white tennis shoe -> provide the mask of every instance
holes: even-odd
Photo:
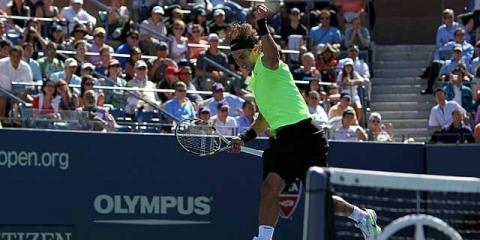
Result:
[[[381,232],[381,228],[377,225],[377,217],[376,212],[372,209],[365,209],[366,213],[367,211],[367,216],[360,221],[355,224],[355,226],[361,230],[363,234],[365,240],[372,240],[376,239]]]

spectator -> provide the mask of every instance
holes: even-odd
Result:
[[[164,74],[166,68],[170,66],[173,67],[177,68],[177,66],[176,62],[172,60],[173,59],[167,57],[169,53],[169,48],[167,43],[162,41],[157,46],[157,58],[153,60],[152,58],[152,62],[150,62],[152,66],[149,71],[149,77],[153,83],[159,83],[161,82],[165,79]]]
[[[147,64],[142,60],[140,60],[135,63],[135,76],[132,80],[128,82],[128,87],[136,87],[140,89],[134,93],[135,94],[159,106],[161,102],[158,101],[155,93],[150,90],[155,90],[155,84],[148,80],[148,77],[146,73],[148,70]],[[153,108],[142,100],[135,97],[131,95],[127,95],[127,105],[125,108],[125,112],[130,116],[134,116],[135,110],[138,108],[144,108],[148,110],[153,110]]]
[[[244,133],[253,123],[255,118],[256,111],[256,105],[255,101],[251,100],[245,100],[242,106],[243,115],[237,117],[236,119],[238,130],[238,134]]]
[[[200,89],[206,90],[210,88],[215,83],[220,83],[227,86],[227,76],[221,71],[217,71],[218,68],[207,62],[204,58],[206,57],[212,60],[222,66],[227,66],[228,61],[227,57],[224,53],[220,52],[218,48],[219,42],[219,36],[215,33],[211,33],[208,38],[208,43],[210,46],[207,50],[203,52],[198,56],[196,68],[196,77],[200,79],[199,85]]]
[[[357,17],[352,20],[352,26],[347,28],[345,32],[344,46],[356,45],[360,47],[362,49],[369,49],[371,40],[370,37],[369,29],[361,25],[361,23],[360,18]]]
[[[125,63],[125,68],[126,80],[129,81],[133,78],[135,74],[135,70],[134,67],[136,62],[142,59],[142,54],[141,49],[137,47],[133,47],[131,50],[130,55],[126,64]]]
[[[100,59],[101,60],[95,63],[94,63],[96,67],[95,66],[95,71],[100,74],[105,75],[108,68],[112,59],[111,54],[113,52],[109,47],[105,45],[99,51]]]
[[[66,49],[71,51],[75,51],[75,43],[76,43],[81,40],[85,40],[85,36],[89,35],[88,34],[88,31],[85,25],[83,24],[76,24],[71,34],[71,37],[67,43],[66,48]]]
[[[358,86],[362,86],[366,81],[354,70],[353,66],[354,62],[350,59],[346,59],[343,63],[343,68],[337,78],[337,82],[341,88],[341,92],[346,92],[350,94],[353,98],[353,106],[355,110],[359,120],[361,119],[363,114],[362,109],[362,104],[358,92]]]
[[[364,83],[367,88],[367,98],[370,99],[371,93],[370,71],[369,68],[368,64],[363,60],[359,58],[359,55],[360,51],[357,45],[350,45],[347,50],[347,58],[341,59],[338,65],[338,66],[341,70],[343,67],[345,62],[349,59],[353,60],[353,67],[356,72],[364,79]]]
[[[323,108],[320,104],[320,94],[316,91],[309,91],[308,96],[307,103],[310,115],[311,115],[313,120],[320,125],[323,124],[327,123],[329,119],[328,118],[327,114]]]
[[[85,130],[102,131],[114,131],[116,123],[114,118],[108,111],[108,109],[98,106],[97,105],[97,96],[96,92],[92,90],[87,90],[84,94],[82,99],[84,103],[83,107],[76,109],[80,111],[87,112],[88,120],[88,124]]]
[[[365,10],[366,2],[365,0],[335,0],[334,3],[339,12],[338,15],[337,20],[341,28],[341,29],[345,29],[346,24],[354,24],[355,19],[362,20],[364,25],[367,25],[367,18]]]
[[[169,113],[176,117],[177,120],[189,119],[193,119],[196,117],[195,110],[192,103],[190,101],[186,96],[187,87],[185,83],[180,81],[175,84],[175,97],[165,102],[164,106],[164,110]],[[168,119],[169,123],[173,123],[171,119]]]
[[[87,49],[87,44],[84,40],[80,40],[74,43],[75,52],[75,54],[73,57],[76,59],[79,66],[83,66],[83,64],[88,63],[86,54],[88,47]],[[80,75],[80,70],[82,69],[77,69],[76,75]]]
[[[341,33],[337,28],[330,26],[331,17],[331,13],[325,9],[320,12],[320,24],[312,28],[309,33],[309,37],[311,38],[311,48],[309,49],[314,49],[314,47],[321,43],[325,44],[329,43],[330,44],[341,43],[342,39]]]
[[[197,44],[204,45],[208,44],[208,42],[202,39],[203,28],[201,25],[197,24],[193,24],[192,27],[192,32],[188,42],[190,44]],[[197,59],[201,52],[205,50],[205,48],[203,47],[190,47],[190,59]]]
[[[454,32],[454,40],[446,43],[442,46],[436,49],[434,56],[434,60],[441,60],[441,53],[444,52],[449,52],[453,51],[455,47],[460,46],[462,50],[462,53],[461,58],[464,63],[468,65],[471,61],[473,57],[474,52],[474,48],[471,44],[466,41],[465,40],[465,30],[462,28],[457,28]]]
[[[83,107],[84,106],[84,102],[83,101],[85,92],[89,91],[90,90],[94,90],[94,85],[96,85],[95,80],[91,75],[87,75],[82,77],[81,88],[79,102],[79,107]],[[96,104],[99,106],[103,106],[105,101],[105,99],[104,95],[102,91],[95,91],[97,92],[96,96],[97,102]]]
[[[9,57],[9,51],[12,46],[12,44],[9,40],[5,39],[4,40],[0,40],[0,59],[4,58]]]
[[[47,45],[46,52],[46,56],[41,58],[38,60],[40,67],[42,75],[42,78],[45,79],[49,78],[52,74],[63,70],[64,66],[63,62],[58,59],[56,53],[57,49],[57,45],[53,42],[49,42]]]
[[[201,26],[204,30],[204,31],[202,34],[202,36],[208,36],[210,32],[209,33],[209,29],[207,25],[207,15],[206,10],[201,8],[196,11],[194,20],[187,25],[187,30],[188,34],[192,35],[192,28],[193,24],[197,24]]]
[[[65,60],[64,69],[64,71],[57,72],[50,75],[49,79],[56,81],[61,80],[65,80],[69,85],[71,84],[76,85],[80,85],[82,81],[80,77],[77,75],[75,73],[77,69],[78,65],[77,61],[73,58],[69,58]],[[80,89],[78,88],[73,88],[73,92],[76,94],[80,94]]]
[[[301,23],[302,14],[298,8],[292,8],[290,9],[289,18],[289,24],[285,24],[285,26],[278,31],[280,33],[281,37],[281,42],[282,48],[284,48],[289,45],[288,44],[288,39],[290,35],[298,35],[307,36],[308,34],[308,28]]]
[[[187,85],[187,90],[190,91],[197,91],[197,90],[192,80],[192,71],[189,65],[182,65],[181,67],[180,65],[178,76],[179,76],[179,80],[183,82]],[[191,101],[197,105],[197,106],[202,104],[203,100],[203,98],[197,93],[188,93],[187,96]]]
[[[178,63],[181,59],[184,59],[188,57],[188,40],[187,38],[183,36],[185,32],[185,23],[180,20],[173,23],[173,36],[170,37],[170,56],[174,61]]]
[[[236,135],[235,131],[237,127],[237,125],[236,121],[234,117],[229,116],[229,106],[227,102],[226,101],[222,101],[217,103],[216,110],[217,110],[215,115],[210,119],[210,124],[221,134],[225,136],[234,136]]]
[[[372,112],[369,117],[369,120],[367,133],[368,137],[368,141],[385,142],[392,142],[393,130],[391,127],[387,127],[383,124],[382,123],[382,119],[381,115],[377,112]],[[387,128],[387,131],[384,129]]]
[[[58,80],[56,86],[56,92],[59,97],[60,97],[59,110],[68,111],[72,111],[78,108],[79,104],[79,100],[77,95],[72,93],[69,88],[67,82],[63,80]]]
[[[121,45],[117,48],[116,53],[121,54],[131,54],[133,47],[137,47],[139,34],[136,30],[132,30],[127,33],[127,42]],[[128,62],[128,58],[126,57],[118,57],[117,59],[121,64],[121,68],[125,68],[126,63]]]
[[[23,50],[20,46],[15,46],[9,49],[9,57],[0,60],[0,87],[12,92],[16,95],[20,97],[27,102],[31,102],[30,96],[28,94],[28,90],[31,88],[20,87],[16,87],[12,86],[12,82],[32,83],[32,75],[30,67],[27,63],[21,60],[23,54]],[[0,93],[0,117],[6,116],[7,97]]]
[[[63,32],[63,28],[59,25],[57,24],[53,24],[51,30],[50,28],[50,33],[49,38],[50,42],[52,42],[56,44],[55,46],[57,50],[62,50],[66,49],[66,45],[65,36]],[[46,48],[47,48],[49,42],[47,42],[47,46],[43,47]]]
[[[475,127],[474,131],[474,135],[475,143],[480,143],[480,123],[478,123]]]
[[[211,114],[210,109],[207,107],[200,107],[199,112],[199,118],[204,121],[207,122],[210,120]]]
[[[42,115],[44,114],[53,118],[55,113],[58,113],[61,98],[56,96],[57,95],[56,90],[56,83],[51,80],[47,80],[43,82],[42,90],[39,94],[34,96],[32,104],[32,108]]]
[[[38,51],[42,50],[47,43],[47,41],[41,37],[41,27],[37,20],[33,19],[31,19],[27,21],[27,25],[24,29],[23,34],[23,38],[21,42],[20,40],[20,45],[27,42],[32,44],[34,51],[33,57],[37,59],[38,53]]]
[[[35,12],[31,12],[35,14],[35,17],[42,18],[46,18],[59,19],[60,17],[60,12],[58,8],[58,7],[53,5],[54,1],[55,0],[43,0],[43,4],[36,8]],[[43,33],[48,33],[48,31],[54,24],[55,23],[49,22],[43,22],[42,27]]]
[[[215,33],[221,38],[225,38],[225,29],[227,25],[226,26],[225,19],[225,11],[222,9],[215,9],[213,12],[213,21],[209,26],[210,35],[211,33]]]
[[[124,1],[125,0],[111,0],[111,5],[108,9],[108,21],[107,19],[108,24],[109,34],[112,34],[111,38],[117,39],[121,38],[121,34],[123,30],[128,22],[130,18],[129,15],[129,9],[125,6]]]
[[[163,21],[163,16],[165,15],[164,10],[162,6],[154,6],[151,12],[151,17],[148,19],[143,21],[141,25],[146,28],[162,36],[167,37],[167,31],[165,23]],[[148,54],[154,55],[156,50],[156,44],[158,44],[158,35],[153,35],[147,30],[143,28],[140,28],[140,45],[142,50]]]
[[[92,64],[88,62],[81,64],[81,66],[80,77],[91,76],[95,69],[95,66]],[[98,79],[94,78],[93,78],[95,82],[98,82]]]
[[[334,138],[335,140],[356,141],[365,141],[369,138],[368,137],[365,131],[359,126],[352,126],[352,122],[354,121],[355,117],[355,112],[347,109],[343,111],[342,118],[342,125],[341,127],[336,129],[335,131]]]
[[[107,80],[103,81],[103,85],[106,86],[127,87],[127,83],[121,76],[121,70],[119,61],[115,59],[112,59],[109,64],[107,75]],[[104,94],[105,96],[105,103],[113,105],[115,109],[119,109],[124,107],[126,103],[126,98],[124,90],[116,89],[106,90]]]
[[[83,23],[85,24],[87,28],[87,32],[90,32],[92,29],[96,24],[96,18],[92,16],[86,11],[82,8],[83,4],[83,0],[70,0],[70,6],[66,7],[63,8],[60,14],[60,18],[65,20],[68,24],[67,26],[67,30],[69,34],[73,31],[74,27],[77,22]]]
[[[341,93],[340,96],[340,100],[337,104],[330,108],[329,112],[328,113],[328,119],[331,120],[336,117],[340,117],[343,116],[343,112],[347,110],[353,111],[354,113],[354,117],[351,124],[357,126],[358,124],[358,120],[354,110],[351,106],[349,106],[351,100],[351,96],[347,93]]]
[[[229,116],[235,117],[243,114],[241,108],[243,105],[244,100],[241,98],[237,96],[230,94],[224,94],[224,87],[222,84],[218,83],[214,83],[211,89],[213,93],[211,98],[207,99],[203,102],[203,106],[208,106],[210,110],[212,115],[216,115],[217,106],[219,102],[225,101],[228,103],[229,107]]]
[[[466,112],[457,102],[453,101],[447,101],[447,98],[445,90],[441,88],[437,88],[435,91],[435,100],[437,104],[431,110],[428,123],[428,126],[435,129],[435,131],[441,131],[442,128],[447,127],[452,123],[452,112],[457,108],[461,110],[464,115]]]
[[[165,22],[167,30],[167,35],[169,35],[173,34],[172,29],[173,31],[173,25],[175,21],[183,20],[183,14],[181,8],[181,6],[177,5],[173,5],[173,8],[171,8],[171,15]]]
[[[0,19],[0,41],[8,39],[7,38],[7,37],[5,33],[5,21],[2,19]]]
[[[23,60],[27,63],[29,64],[32,75],[32,80],[35,82],[41,82],[42,80],[42,75],[40,65],[37,60],[32,59],[33,51],[33,45],[30,43],[24,43],[23,46]]]
[[[464,26],[459,23],[454,21],[454,11],[451,9],[444,9],[443,14],[444,24],[443,24],[438,28],[436,36],[436,48],[440,48],[441,47],[448,42],[453,40],[454,38],[454,33],[457,28],[464,28]]]
[[[325,82],[335,82],[336,80],[336,70],[338,62],[336,58],[335,59],[335,54],[339,51],[331,45],[329,44],[325,44],[327,45],[320,45],[317,49],[317,54],[319,54],[320,55],[318,59],[315,64],[316,68],[320,72],[322,81]]]
[[[173,67],[167,67],[164,72],[165,76],[165,80],[159,83],[158,88],[161,89],[174,89],[176,84],[178,81],[178,74],[179,72],[177,68]],[[162,102],[166,102],[166,101],[171,99],[174,97],[172,93],[168,92],[162,92],[164,93],[159,93],[158,95]]]
[[[294,70],[292,74],[295,80],[311,81],[314,77],[316,79],[320,79],[320,73],[315,67],[315,58],[314,54],[310,52],[307,52],[302,55],[301,61],[302,59],[302,66],[299,68]],[[309,90],[308,87],[310,86],[303,84],[297,84],[297,86],[302,94],[303,96]]]
[[[93,42],[89,49],[90,52],[99,52],[103,47],[107,47],[108,48],[110,52],[114,52],[113,48],[105,43],[105,38],[106,30],[102,27],[98,27],[94,29],[93,34]],[[96,56],[89,56],[89,62],[95,64],[96,64],[102,60],[101,57],[102,56],[98,56],[94,55]]]
[[[30,17],[31,15],[31,9],[25,4],[25,0],[12,0],[10,4],[8,5],[5,13],[9,16],[17,16]],[[24,30],[22,29],[26,26],[26,22],[25,20],[17,19],[9,19],[8,21],[11,25],[15,25],[21,29]]]
[[[452,114],[452,123],[444,128],[439,132],[435,132],[432,136],[431,141],[435,143],[474,143],[475,141],[472,135],[471,129],[463,124],[464,116],[464,112],[459,109],[454,109],[451,114]]]
[[[452,72],[449,77],[450,81],[444,88],[447,96],[447,100],[451,101],[452,100],[456,102],[464,108],[469,116],[475,111],[474,106],[473,98],[471,89],[468,87],[463,85],[465,71],[462,67],[457,67]]]

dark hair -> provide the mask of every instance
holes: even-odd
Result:
[[[457,66],[452,72],[452,73],[455,72],[460,72],[464,77],[466,74],[466,72],[464,67],[460,65],[461,66]]]
[[[47,83],[52,82],[53,82],[55,86],[54,87],[54,92],[52,96],[55,97],[56,97],[57,93],[56,92],[56,87],[57,83],[56,85],[55,81],[48,79],[46,79],[46,80],[42,82],[42,88],[41,90],[44,95],[46,94],[45,92],[45,88],[47,84]],[[41,105],[40,108],[42,107]]]
[[[342,118],[346,116],[346,115],[350,115],[355,116],[355,112],[353,110],[349,109],[346,109],[343,111]]]
[[[23,56],[23,48],[17,45],[18,46],[12,46],[9,50],[9,52],[10,56],[13,52],[17,52],[20,53],[21,56]]]
[[[258,33],[257,32],[251,25],[246,23],[242,24],[235,23],[231,25],[231,29],[228,35],[228,40],[229,38],[231,42],[236,39],[252,42],[256,45],[259,41]]]
[[[256,102],[252,99],[246,99],[242,105],[242,109],[246,107],[248,105],[246,104],[251,104],[253,106],[255,103]]]
[[[81,86],[80,98],[81,96],[82,98],[86,90],[85,89],[85,85],[87,81],[92,81],[92,82],[94,81],[93,77],[89,75],[86,75],[82,77]]]

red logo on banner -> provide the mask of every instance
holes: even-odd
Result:
[[[280,195],[279,208],[280,206],[280,217],[285,218],[290,218],[293,214],[299,202],[301,197],[300,196],[302,192],[302,188],[303,186],[301,181],[297,179],[297,180],[293,182],[286,186],[284,190]]]

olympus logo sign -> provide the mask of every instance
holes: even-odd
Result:
[[[204,216],[210,214],[212,198],[204,196],[147,196],[137,195],[133,196],[127,195],[111,195],[101,194],[96,197],[94,201],[94,207],[97,213],[102,214],[140,214],[163,215],[171,213],[176,213],[182,215],[193,215]]]

